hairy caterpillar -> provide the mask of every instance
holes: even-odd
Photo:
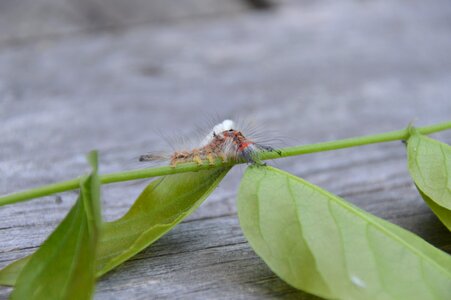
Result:
[[[139,156],[139,161],[151,161],[164,159],[168,159],[172,168],[181,163],[194,162],[198,164],[203,164],[205,160],[212,165],[219,159],[224,162],[231,161],[238,161],[243,160],[248,163],[254,164],[265,165],[258,158],[258,153],[262,151],[274,151],[279,153],[281,152],[270,146],[260,144],[247,138],[242,132],[236,129],[234,120],[225,120],[214,126],[212,130],[205,136],[198,147],[190,150],[176,151],[168,156],[161,155],[147,154]]]

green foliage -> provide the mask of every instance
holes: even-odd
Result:
[[[100,207],[100,184],[97,173],[97,155],[94,151],[88,158],[93,168],[91,175],[83,179],[80,186],[81,190],[79,198],[66,217],[56,229],[35,253],[31,256],[18,276],[15,288],[11,295],[11,299],[90,299],[94,290],[95,280],[95,262],[99,229],[101,224]]]
[[[238,200],[238,212],[241,226],[245,235],[253,248],[276,274],[292,286],[322,297],[337,299],[451,299],[451,257],[408,231],[365,212],[342,199],[312,184],[285,172],[269,167],[249,167],[241,183]]]
[[[33,255],[29,255],[12,263],[4,268],[0,270],[0,285],[10,286],[14,286],[19,275],[32,256]]]
[[[447,229],[451,231],[451,210],[449,210],[437,204],[430,198],[419,189],[418,189],[420,194],[424,200],[431,209],[439,219],[447,228]]]
[[[217,169],[207,170],[192,173],[186,173],[163,177],[151,183],[141,194],[128,212],[121,219],[105,224],[101,240],[97,264],[98,276],[102,275],[147,247],[175,226],[198,207],[217,186],[230,168],[221,168]]]
[[[217,169],[207,170],[192,173],[185,173],[164,177],[150,183],[141,194],[127,213],[116,221],[103,223],[96,262],[96,276],[99,277],[136,254],[150,245],[175,226],[196,209],[217,186],[230,168],[221,168]],[[0,270],[0,284],[13,286],[15,283],[18,275],[30,257],[25,257]]]
[[[418,131],[412,128],[410,137],[408,141],[407,151],[408,155],[408,167],[411,175],[421,195],[425,201],[448,229],[451,230],[451,147],[448,145],[420,134]]]

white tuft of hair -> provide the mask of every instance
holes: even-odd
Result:
[[[202,147],[207,145],[213,140],[214,136],[214,134],[218,134],[231,129],[234,129],[235,125],[235,122],[231,120],[227,119],[222,122],[214,126],[211,132],[209,132],[207,136],[203,139],[200,145]]]

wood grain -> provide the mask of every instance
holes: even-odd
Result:
[[[276,9],[261,13],[242,10],[242,3],[228,4],[222,1],[206,3],[202,10],[215,11],[218,17],[184,10],[188,17],[182,17],[161,2],[154,2],[176,15],[159,22],[144,20],[140,26],[129,26],[127,16],[113,28],[83,31],[84,22],[75,21],[43,6],[32,4],[58,20],[53,23],[57,30],[68,30],[58,37],[43,29],[23,35],[13,30],[0,38],[0,195],[75,177],[87,170],[84,154],[95,148],[100,151],[102,173],[140,167],[133,159],[144,152],[169,149],[159,133],[193,136],[196,125],[217,114],[223,117],[240,115],[259,124],[269,139],[281,138],[284,145],[304,144],[400,129],[412,121],[421,126],[449,120],[451,113],[451,4],[444,0],[434,1],[434,5],[420,1],[348,1],[333,2],[325,1],[283,1]],[[152,246],[101,279],[97,286],[96,299],[212,299],[315,299],[281,282],[252,251],[240,231],[235,208],[236,190],[244,167],[236,167],[198,211]],[[407,171],[404,144],[395,142],[273,161],[273,165],[298,175],[347,199],[364,209],[413,231],[437,247],[451,253],[451,236],[423,202],[412,184]],[[76,198],[75,191],[0,208],[0,267],[35,250],[63,217]],[[145,185],[146,181],[103,186],[103,206],[105,219],[112,220],[124,214]],[[40,21],[34,12],[21,12],[30,25]],[[443,132],[435,136],[450,144],[451,132]],[[6,298],[11,289],[0,287],[0,299]],[[136,0],[128,9],[140,11],[140,2]],[[9,27],[19,26],[20,21],[11,17]],[[103,22],[101,18],[94,16],[92,22]]]

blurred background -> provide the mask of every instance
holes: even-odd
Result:
[[[232,118],[237,115],[260,124],[263,131],[268,131],[268,139],[282,137],[287,145],[304,144],[400,129],[413,121],[419,126],[451,120],[451,2],[447,0],[344,0],[340,1],[310,0],[183,0],[2,0],[0,8],[0,195],[79,176],[87,169],[84,154],[93,149],[100,150],[102,173],[128,169],[133,158],[150,150],[170,148],[157,132],[190,136],[198,124],[215,116]],[[176,297],[185,293],[199,297],[264,298],[301,295],[275,277],[245,243],[236,219],[235,196],[243,166],[233,171],[204,205],[184,223],[143,254],[149,260],[128,263],[99,282],[97,298],[147,295]],[[305,178],[355,203],[364,209],[413,231],[440,248],[451,252],[451,238],[420,198],[411,183],[406,167],[404,146],[399,142],[278,160],[275,165]],[[75,199],[75,192],[57,196],[0,208],[0,268],[15,258],[33,251],[64,215]],[[157,258],[159,251],[193,246],[199,244],[199,254],[209,241],[219,247],[213,258],[222,263],[215,267],[199,263],[192,271],[157,272],[166,265],[164,259],[187,261],[183,253]],[[133,182],[104,187],[104,215],[107,220],[115,219],[126,211],[147,182]],[[435,136],[450,144],[451,134],[445,131]],[[235,256],[246,257],[246,264],[232,260]],[[0,288],[0,297],[8,294],[8,289]],[[234,243],[240,245],[237,249],[225,247]],[[209,274],[208,279],[196,274]]]

